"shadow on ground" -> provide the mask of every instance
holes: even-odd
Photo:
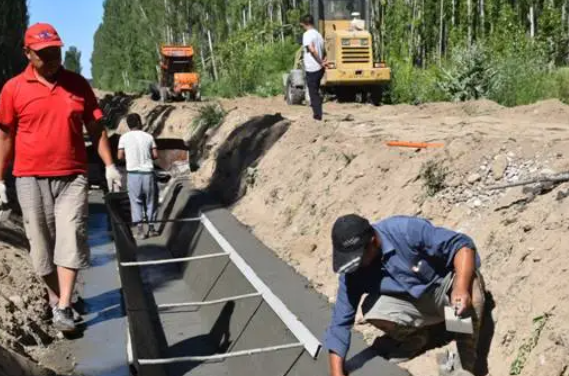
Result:
[[[206,191],[219,199],[222,204],[228,206],[234,203],[246,194],[247,184],[254,184],[254,177],[248,169],[257,165],[260,159],[288,130],[291,123],[279,114],[267,115],[252,118],[232,131],[217,151],[216,167]]]

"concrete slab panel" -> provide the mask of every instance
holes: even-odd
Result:
[[[229,262],[229,257],[221,257],[219,258],[208,259],[193,261],[185,264],[184,274],[183,278],[188,286],[192,291],[192,294],[202,301],[218,279],[224,269]],[[185,237],[188,241],[180,241],[174,246],[180,248],[185,248],[187,252],[180,257],[208,255],[222,252],[221,248],[209,233],[201,226],[200,226],[192,239],[189,233]]]
[[[229,302],[229,304],[217,304],[200,308],[200,313],[204,320],[210,328],[212,335],[218,337],[224,336],[228,337],[228,347],[224,350],[232,351],[236,342],[259,307],[262,302],[262,297],[254,297]],[[204,300],[214,300],[228,297],[254,293],[254,289],[236,267],[231,263],[229,263],[209,293]],[[221,316],[224,310],[232,310],[231,318],[226,327],[220,327],[216,318]]]
[[[297,342],[295,338],[267,304],[263,302],[236,343],[232,350],[235,351],[266,347]],[[269,371],[271,376],[284,376],[299,357],[304,350],[300,348],[293,349],[281,350],[249,357],[235,358],[226,360],[228,367],[234,376],[267,375]]]

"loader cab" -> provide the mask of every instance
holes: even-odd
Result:
[[[361,20],[363,29],[369,28],[370,22],[370,7],[369,0],[313,0],[311,6],[312,13],[315,19],[315,23],[321,34],[325,37],[327,33],[331,33],[340,30],[350,30],[354,20]]]

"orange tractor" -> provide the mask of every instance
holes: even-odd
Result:
[[[161,60],[159,68],[159,85],[152,84],[150,89],[153,99],[164,102],[172,100],[176,100],[197,101],[201,100],[200,85],[200,76],[195,70],[193,58],[194,56],[194,49],[190,46],[179,46],[163,45],[160,50]]]

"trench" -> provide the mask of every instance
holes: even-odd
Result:
[[[159,211],[159,220],[169,220],[161,224],[159,237],[136,242],[129,227],[128,198],[124,193],[107,195],[106,203],[112,223],[124,303],[129,329],[131,370],[138,375],[278,375],[282,376],[326,374],[328,365],[325,351],[320,351],[316,357],[315,346],[319,346],[329,318],[331,308],[326,299],[311,288],[308,282],[259,241],[224,208],[219,205],[206,193],[194,190],[184,180],[175,180]],[[348,367],[352,375],[404,376],[409,373],[371,353],[360,336],[354,334]]]

